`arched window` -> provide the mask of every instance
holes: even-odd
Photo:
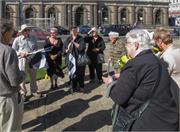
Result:
[[[101,15],[102,20],[102,24],[108,24],[108,20],[109,18],[108,13],[108,9],[105,5],[102,9],[102,17]]]
[[[31,8],[27,8],[29,9],[26,9],[25,13],[25,17],[26,19],[31,18],[35,17],[34,16],[34,10]]]
[[[49,8],[48,13],[48,18],[54,17],[55,19],[56,17],[56,11],[54,7],[50,7],[52,8]]]
[[[144,16],[143,9],[139,9],[137,13],[137,21],[139,24],[143,24],[144,22]]]
[[[84,23],[84,8],[82,7],[78,7],[75,12],[75,25],[77,26],[85,24]]]
[[[160,9],[156,11],[155,14],[155,25],[159,25],[162,24],[162,19],[161,21],[162,15],[162,11]]]
[[[127,22],[127,10],[126,9],[122,9],[120,15],[120,20],[122,24],[126,24]]]

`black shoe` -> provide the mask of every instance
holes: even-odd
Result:
[[[54,89],[58,88],[58,86],[56,83],[54,88],[56,88]]]
[[[50,88],[52,91],[54,88],[54,86],[52,84]]]

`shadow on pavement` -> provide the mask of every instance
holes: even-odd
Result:
[[[107,110],[102,110],[92,114],[90,114],[85,117],[81,119],[81,121],[76,123],[71,126],[68,127],[63,130],[64,131],[95,131],[101,128],[106,125],[109,125],[110,127],[111,123],[111,109]]]
[[[61,106],[61,108],[54,111],[50,112],[31,121],[24,124],[23,123],[22,129],[26,129],[31,127],[35,127],[29,131],[41,131],[45,130],[50,127],[60,122],[66,118],[73,118],[79,115],[84,111],[89,108],[89,103],[92,101],[94,101],[99,99],[103,96],[99,95],[97,95],[87,100],[79,99],[81,98],[66,103]],[[102,115],[103,121],[104,119],[103,115]],[[87,126],[89,124],[88,122]]]
[[[54,102],[63,98],[67,95],[69,94],[69,93],[63,90],[55,90],[51,92],[46,95],[46,96],[39,99],[34,100],[26,102],[24,107],[25,111],[34,109],[40,107],[44,105],[48,105]]]

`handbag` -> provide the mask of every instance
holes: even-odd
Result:
[[[102,63],[106,63],[105,62],[104,54],[103,53],[99,53],[97,56],[97,62],[98,64]]]
[[[159,84],[161,72],[161,66],[158,61],[159,67],[159,76],[152,90],[152,92],[150,98],[141,106],[137,109],[131,113],[127,112],[124,108],[117,104],[114,104],[112,110],[111,114],[112,118],[112,130],[115,131],[130,131],[132,126],[133,126],[134,122],[139,118],[148,106],[150,103],[152,95],[154,92],[156,88]],[[112,85],[113,87],[115,86],[113,85]]]
[[[80,54],[78,55],[77,64],[79,66],[84,66],[90,64],[91,62],[89,58],[85,52],[84,54]]]

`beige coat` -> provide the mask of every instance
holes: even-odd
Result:
[[[168,69],[169,73],[171,76],[175,81],[178,85],[180,89],[180,49],[172,45],[168,47],[164,52],[161,57],[161,59],[162,57],[164,61],[167,62],[168,66]]]

